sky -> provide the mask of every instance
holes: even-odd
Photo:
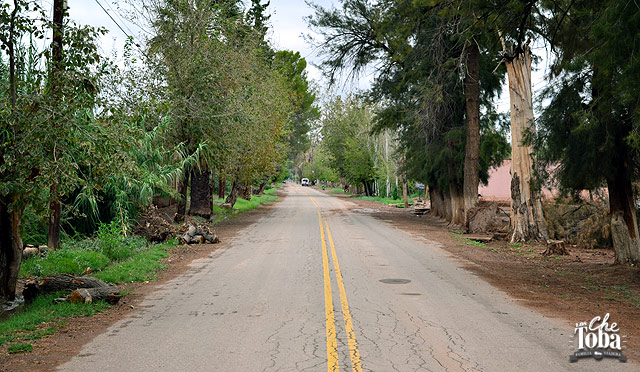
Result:
[[[269,7],[271,28],[268,35],[276,49],[298,50],[308,63],[308,76],[324,91],[327,87],[327,82],[323,79],[321,71],[317,67],[321,62],[319,51],[315,49],[305,40],[303,35],[313,34],[308,27],[305,18],[312,14],[312,9],[302,0],[272,0]],[[80,24],[106,28],[110,32],[101,39],[101,47],[103,52],[113,56],[114,51],[121,57],[126,37],[125,32],[138,41],[143,39],[144,31],[121,16],[118,9],[126,6],[126,2],[114,0],[68,0],[70,18]],[[547,66],[548,62],[547,52],[542,46],[534,45],[532,51],[541,58],[541,62],[534,69],[532,78],[534,98],[545,85],[544,75],[548,72]],[[339,94],[344,94],[357,89],[366,89],[370,86],[374,73],[373,71],[354,82],[340,82],[336,88]],[[505,84],[502,95],[496,100],[499,112],[507,112],[509,108],[509,97],[505,78]],[[327,8],[340,5],[338,0],[314,0],[315,3]],[[120,29],[107,13],[111,15],[124,31]],[[44,0],[51,4],[52,0]]]

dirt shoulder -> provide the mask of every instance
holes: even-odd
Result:
[[[621,335],[628,335],[627,343],[623,351],[630,361],[640,361],[640,268],[613,264],[614,258],[612,250],[570,248],[570,256],[546,257],[541,254],[546,248],[536,244],[509,244],[505,241],[493,241],[486,244],[472,243],[461,236],[456,229],[449,228],[445,222],[428,214],[420,217],[407,210],[386,206],[376,202],[350,198],[363,212],[379,219],[384,220],[409,233],[441,243],[443,248],[459,259],[470,270],[520,302],[547,317],[560,319],[573,328],[578,321],[589,321],[594,317],[611,313],[610,322],[618,322]]]
[[[95,337],[104,332],[117,321],[138,311],[138,304],[149,294],[154,291],[160,286],[189,270],[189,264],[194,260],[208,256],[217,250],[225,247],[232,242],[239,232],[258,221],[261,217],[271,212],[277,202],[261,206],[254,210],[237,215],[216,225],[215,230],[221,241],[217,244],[187,245],[172,251],[166,261],[168,265],[166,269],[158,274],[158,279],[152,282],[127,284],[119,287],[128,293],[119,303],[107,311],[90,317],[78,317],[65,319],[66,326],[58,327],[58,332],[48,337],[32,341],[33,351],[28,353],[10,355],[6,354],[0,355],[0,372],[27,371],[53,371],[58,366],[69,360],[79,352],[83,345],[91,341]]]

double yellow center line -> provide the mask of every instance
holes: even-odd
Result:
[[[337,281],[343,317],[348,341],[348,345],[352,368],[353,372],[362,372],[362,367],[351,316],[348,304],[344,281],[341,272],[330,228],[326,220],[318,210],[318,218],[321,236],[323,266],[324,284],[326,323],[327,352],[328,368],[328,372],[335,372],[339,371],[335,318],[333,305],[331,281],[327,248],[327,239],[331,250],[331,254]],[[318,208],[318,204],[311,196],[307,195]],[[327,233],[325,240],[325,227]]]

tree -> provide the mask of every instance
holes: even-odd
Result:
[[[295,110],[290,119],[288,140],[289,146],[289,159],[293,161],[297,155],[305,152],[309,149],[310,143],[309,131],[311,130],[311,123],[319,118],[319,109],[315,104],[316,96],[309,84],[306,71],[307,63],[305,59],[300,56],[299,52],[287,51],[277,51],[274,56],[273,67],[282,74],[288,87],[290,96],[290,100]]]
[[[43,55],[35,51],[34,39],[43,35],[39,22],[47,17],[41,9],[30,2],[15,1],[11,12],[8,5],[3,4],[0,17],[10,19],[0,33],[0,38],[8,53],[9,65],[15,65],[3,83],[9,93],[1,96],[0,181],[0,215],[2,234],[0,253],[0,296],[11,299],[15,294],[15,284],[22,257],[22,245],[19,228],[22,210],[28,205],[42,213],[52,204],[86,186],[98,172],[115,173],[128,170],[123,161],[127,155],[116,151],[126,144],[128,131],[121,127],[111,126],[101,118],[100,81],[112,67],[98,55],[95,40],[105,31],[88,27],[78,27],[70,22],[66,28],[66,42],[62,46],[60,63],[65,73],[52,76],[49,70],[41,68]],[[41,190],[49,188],[55,184],[55,192],[44,196]],[[16,43],[24,35],[29,35],[30,44]],[[45,23],[45,27],[52,27],[52,23]],[[50,94],[54,88],[57,94]]]
[[[575,192],[586,189],[593,190],[607,185],[612,238],[616,263],[640,263],[640,245],[633,188],[633,183],[637,178],[639,157],[637,135],[640,108],[638,80],[640,76],[640,63],[633,57],[640,49],[640,41],[635,37],[640,11],[636,6],[615,1],[564,1],[557,4],[548,4],[549,17],[544,24],[545,37],[551,44],[557,55],[552,68],[552,75],[556,80],[544,93],[551,102],[542,114],[540,131],[535,142],[546,164],[558,164],[555,176],[563,189]]]
[[[465,189],[469,208],[477,198],[478,167],[480,142],[479,106],[491,107],[489,98],[499,91],[500,83],[487,64],[481,62],[491,63],[493,56],[487,49],[475,49],[478,30],[470,25],[477,23],[472,10],[461,10],[463,3],[454,1],[419,2],[405,1],[384,1],[373,4],[363,0],[349,0],[344,2],[342,9],[327,10],[317,6],[311,25],[319,29],[326,41],[322,46],[325,54],[323,65],[328,76],[333,81],[343,70],[355,75],[374,62],[378,73],[370,95],[372,100],[385,102],[379,116],[377,128],[391,128],[399,131],[407,170],[435,187],[433,193],[440,193],[446,199],[447,219],[454,223],[464,224]],[[458,156],[463,153],[469,141],[468,156]],[[470,187],[463,187],[465,180]]]
[[[324,107],[322,122],[322,141],[330,156],[332,168],[350,185],[363,185],[367,197],[372,195],[372,182],[375,178],[376,171],[374,167],[374,154],[371,148],[370,133],[372,126],[373,110],[352,96],[344,100],[339,97],[335,97]]]

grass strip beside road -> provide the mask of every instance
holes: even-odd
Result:
[[[96,302],[91,304],[62,302],[57,303],[53,300],[69,293],[58,293],[49,295],[36,297],[32,303],[21,306],[0,322],[0,346],[9,353],[28,352],[32,350],[30,342],[56,333],[58,328],[66,324],[65,318],[83,316],[90,316],[109,309],[110,305],[103,301]],[[128,257],[124,259],[111,261],[93,276],[110,283],[123,283],[142,282],[155,279],[159,271],[167,267],[163,260],[168,257],[170,251],[177,248],[177,241],[172,241],[167,243],[148,245],[143,249],[139,248]],[[67,248],[63,255],[53,255],[52,261],[64,267],[70,267],[71,263],[59,260],[63,258],[70,261],[86,256],[86,250]],[[27,277],[30,270],[42,270],[41,266],[47,267],[52,263],[47,263],[48,257],[33,257],[22,272],[23,277]]]

